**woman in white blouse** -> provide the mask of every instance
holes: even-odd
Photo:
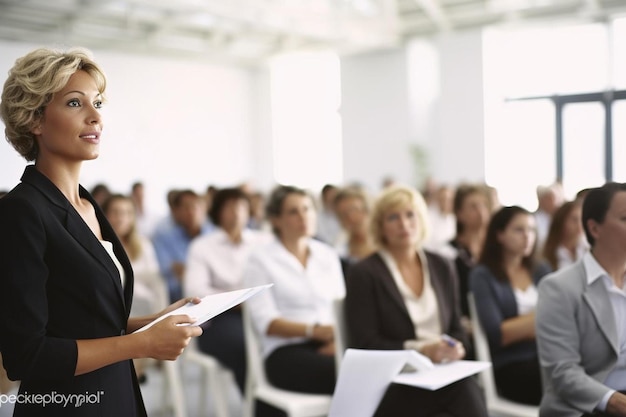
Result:
[[[311,197],[303,190],[288,186],[280,186],[271,193],[266,210],[276,237],[275,241],[254,252],[251,256],[244,274],[244,283],[248,286],[275,283],[271,290],[263,292],[246,302],[255,328],[261,339],[267,376],[270,383],[277,387],[293,391],[313,393],[333,393],[336,376],[334,357],[333,320],[332,304],[334,299],[344,297],[345,290],[339,257],[333,249],[325,244],[312,239],[315,232],[315,211]]]
[[[249,218],[249,201],[247,196],[240,188],[224,188],[215,193],[209,213],[210,220],[217,228],[212,233],[199,236],[191,242],[187,256],[183,287],[185,295],[202,297],[211,294],[242,289],[242,274],[252,248],[271,240],[271,234],[246,229]],[[204,328],[203,334],[198,340],[199,349],[213,356],[234,372],[236,381],[240,391],[244,393],[246,368],[243,326],[240,308],[234,308],[223,313],[213,319]]]

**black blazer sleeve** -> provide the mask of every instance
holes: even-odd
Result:
[[[47,240],[44,225],[38,211],[24,198],[6,198],[1,200],[0,211],[0,269],[2,273],[0,296],[1,343],[4,365],[10,378],[14,380],[56,378],[70,378],[74,375],[77,359],[77,349],[75,340],[46,336],[48,301],[46,289],[48,273],[48,268],[45,261]]]

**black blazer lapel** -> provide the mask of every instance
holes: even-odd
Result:
[[[402,296],[396,284],[391,272],[388,267],[384,260],[380,254],[376,254],[377,267],[380,271],[376,274],[381,278],[380,280],[381,284],[385,291],[390,297],[394,304],[396,304],[410,320],[410,316],[405,304]]]
[[[25,183],[29,184],[36,188],[54,204],[65,211],[65,224],[68,231],[107,271],[109,276],[113,283],[122,303],[122,307],[126,310],[125,305],[125,299],[118,270],[113,261],[91,230],[78,213],[61,192],[48,178],[31,165],[27,167],[21,179]],[[80,190],[81,197],[88,199],[94,207],[97,214],[101,212],[93,199],[81,185]],[[110,228],[106,219],[103,223],[103,218],[99,216],[98,219],[101,225],[105,224]],[[112,232],[116,243],[119,243]]]

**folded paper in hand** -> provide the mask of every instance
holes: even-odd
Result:
[[[244,301],[262,291],[274,285],[273,283],[259,286],[238,290],[208,295],[202,298],[199,304],[188,303],[181,307],[163,315],[139,329],[135,332],[140,332],[146,330],[167,317],[174,315],[187,315],[196,319],[196,321],[190,325],[198,326],[225,311],[240,304]]]

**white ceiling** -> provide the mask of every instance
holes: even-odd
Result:
[[[280,52],[305,48],[333,48],[341,52],[350,53],[398,45],[410,37],[495,24],[530,20],[570,18],[589,20],[604,20],[615,14],[626,13],[626,0],[0,0],[0,39],[49,44],[53,43],[138,52],[231,59],[243,63],[254,63]]]

